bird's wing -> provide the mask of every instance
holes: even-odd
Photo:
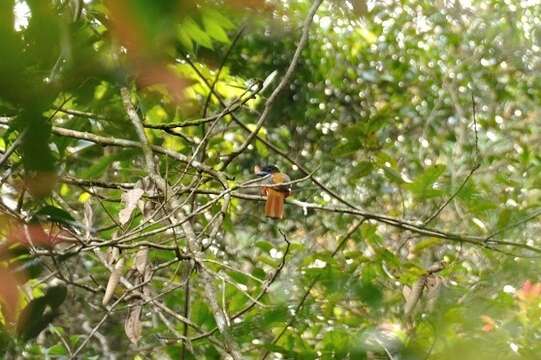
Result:
[[[272,182],[275,184],[287,183],[291,181],[288,175],[287,175],[283,173],[275,173],[272,178]],[[275,187],[276,190],[283,192],[290,192],[292,187],[288,184],[284,185]]]
[[[287,183],[291,182],[291,181],[290,177],[286,174],[284,174],[284,182]],[[284,186],[287,190],[288,193],[291,192],[291,184],[286,184],[288,185],[284,185]]]

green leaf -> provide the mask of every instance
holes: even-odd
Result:
[[[506,227],[509,224],[513,214],[512,210],[508,208],[503,208],[498,215],[498,221],[497,219],[496,229],[502,229]]]
[[[194,322],[204,324],[211,326],[215,325],[214,317],[213,317],[212,313],[206,304],[200,301],[196,301],[192,306],[191,314]]]
[[[227,29],[233,29],[235,26],[229,19],[216,10],[211,8],[203,8],[202,11],[202,16],[205,18],[212,19],[215,23],[219,24],[222,28]]]
[[[354,178],[359,178],[364,177],[370,174],[374,169],[374,165],[369,161],[360,161],[356,166],[351,169],[351,172],[349,176],[353,179]]]
[[[60,356],[58,357],[66,356],[68,355],[67,351],[63,344],[59,343],[55,345],[48,349],[48,355],[53,356]]]
[[[441,175],[445,172],[446,166],[441,164],[437,164],[427,168],[419,175],[415,179],[412,183],[405,184],[404,188],[410,191],[419,199],[426,199],[436,197],[441,195],[443,191],[435,188],[436,182]]]
[[[22,311],[20,315],[17,327],[17,334],[20,339],[24,341],[30,340],[38,336],[59,314],[59,308],[66,298],[67,290],[64,286],[56,286],[48,289],[45,296],[33,299],[27,305]]]
[[[257,151],[260,156],[264,158],[268,157],[269,153],[269,151],[266,146],[265,144],[258,140],[257,139],[255,143],[256,149]]]
[[[385,177],[390,181],[397,184],[401,184],[405,182],[402,178],[402,177],[398,171],[393,168],[389,166],[384,166],[383,169]]]
[[[359,140],[355,139],[356,140],[348,140],[334,147],[331,152],[331,155],[338,157],[344,157],[352,154],[357,152],[357,151],[361,149],[361,145]]]
[[[109,166],[115,159],[115,155],[110,155],[101,157],[95,161],[92,165],[83,171],[81,175],[84,178],[95,178],[99,177],[106,171]]]
[[[193,42],[188,33],[180,26],[178,28],[177,35],[178,39],[183,46],[187,49],[192,52],[194,51],[194,47]]]
[[[491,209],[498,208],[498,205],[492,201],[479,190],[474,182],[471,179],[461,190],[456,197],[463,203],[467,206],[468,210],[475,214],[480,214],[487,210]]]
[[[45,296],[47,300],[48,304],[54,308],[58,308],[65,300],[67,296],[67,289],[65,286],[57,285],[59,286],[55,286],[48,288]]]
[[[202,21],[205,29],[209,36],[213,38],[218,41],[225,43],[229,43],[230,42],[227,34],[216,19],[210,16],[203,12],[202,17]]]
[[[259,256],[258,255],[257,260],[267,265],[271,266],[275,268],[279,265],[277,261],[273,259],[268,256]]]
[[[168,115],[165,109],[160,105],[156,105],[146,112],[146,117],[145,115],[146,121],[147,123],[155,125],[167,122],[168,116]]]
[[[345,356],[349,347],[349,334],[345,331],[341,329],[336,329],[326,333],[322,341],[324,349],[331,351],[341,358]]]
[[[188,36],[194,41],[200,45],[209,49],[213,49],[212,41],[208,34],[204,32],[194,20],[190,17],[186,17],[180,26],[182,30],[186,32],[187,36]]]
[[[358,298],[362,301],[368,305],[373,308],[377,307],[381,304],[383,297],[382,291],[377,286],[370,282],[366,281],[362,281],[354,287],[354,291]]]
[[[33,110],[22,113],[20,120],[25,124],[23,126],[28,129],[26,134],[23,138],[23,144],[22,144],[24,164],[27,170],[38,171],[50,171],[54,170],[54,160],[50,149],[48,145],[48,141],[50,137],[51,127],[47,120],[39,112],[39,110]]]
[[[51,222],[56,223],[61,225],[72,226],[76,223],[75,219],[66,211],[60,208],[50,205],[46,205],[41,208],[33,214],[33,219],[37,220],[41,222]]]
[[[435,238],[426,238],[428,239],[423,239],[416,243],[413,249],[413,252],[418,254],[419,253],[426,249],[432,248],[432,247],[441,245],[442,242],[441,239]]]
[[[242,273],[234,271],[228,271],[227,274],[237,283],[243,284],[245,285],[249,283],[250,282],[250,278]]]
[[[260,240],[255,243],[255,246],[268,253],[269,252],[274,248],[273,244],[269,242],[264,240]]]
[[[0,355],[4,355],[5,354],[9,351],[11,351],[15,348],[15,344],[14,340],[6,330],[4,326],[0,326]]]

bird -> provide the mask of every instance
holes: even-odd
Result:
[[[287,184],[290,180],[289,176],[280,171],[278,167],[274,165],[266,165],[262,168],[256,167],[256,175],[265,178],[262,180],[261,193],[262,195],[266,196],[265,215],[270,218],[277,219],[282,219],[284,216],[284,204],[285,200],[291,193],[291,186]],[[269,185],[276,185],[274,186],[267,186]]]

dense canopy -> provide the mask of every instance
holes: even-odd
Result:
[[[541,0],[234,0],[1,0],[0,5],[0,352],[5,359],[452,359],[538,359],[541,348],[541,280],[539,276],[541,195]],[[291,179],[283,220],[265,217],[266,194],[254,167],[273,164]]]

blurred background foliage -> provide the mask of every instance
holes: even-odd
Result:
[[[0,349],[6,357],[36,359],[70,358],[107,311],[100,303],[109,272],[92,250],[67,256],[47,255],[53,244],[22,244],[14,242],[13,221],[25,221],[39,240],[44,224],[79,230],[86,206],[93,209],[94,228],[105,241],[117,235],[114,221],[124,206],[121,197],[126,189],[95,186],[89,183],[132,184],[146,176],[140,149],[103,146],[56,131],[58,127],[118,139],[138,139],[121,100],[121,88],[129,87],[151,143],[190,157],[209,129],[209,123],[169,128],[159,126],[190,122],[217,114],[275,71],[282,77],[292,58],[311,2],[303,0],[259,1],[43,0],[0,1],[0,112],[2,127],[1,249],[3,309]],[[391,216],[450,233],[471,235],[535,247],[540,246],[538,213],[541,206],[540,110],[541,90],[541,4],[538,0],[327,1],[319,9],[310,30],[310,38],[290,84],[280,95],[258,134],[308,169],[317,169],[314,176],[344,199],[369,212]],[[278,224],[265,219],[261,202],[232,199],[219,237],[204,255],[243,272],[212,263],[205,264],[225,280],[214,284],[229,314],[236,313],[247,305],[246,288],[254,297],[266,275],[278,267],[287,247],[277,229],[282,229],[292,244],[280,275],[257,306],[231,325],[232,338],[245,358],[259,358],[267,351],[276,359],[538,359],[540,350],[541,290],[538,253],[522,246],[480,246],[432,237],[367,220],[334,252],[358,218],[345,214],[286,205],[287,218]],[[77,356],[87,359],[222,358],[223,353],[209,337],[182,345],[183,323],[167,322],[143,306],[141,339],[135,345],[125,336],[122,323],[127,311],[126,305],[113,312]],[[208,332],[217,326],[196,272],[186,276],[176,263],[155,273],[151,285],[167,306],[182,315],[186,303],[185,287],[170,288],[190,278],[192,283],[190,320]],[[303,178],[299,168],[256,139],[224,170],[232,184],[252,178],[254,164],[275,163],[293,179]],[[228,114],[207,136],[205,150],[197,159],[209,167],[221,170],[225,159],[247,139],[247,132]],[[341,204],[308,180],[295,185],[292,199],[328,207]],[[266,90],[246,101],[234,116],[252,130],[270,92]],[[411,314],[405,314],[406,293],[421,279],[437,279],[437,292],[425,291]],[[160,156],[159,170],[170,182],[190,186],[193,176],[182,177],[185,165]],[[150,259],[155,265],[176,259],[175,252],[152,249]],[[147,239],[162,244],[171,241],[169,232]],[[427,271],[435,262],[444,264],[442,270],[427,277]],[[205,194],[194,197],[193,207],[209,199]],[[452,199],[436,218],[430,218],[447,199]],[[128,225],[132,229],[143,221],[137,214]],[[207,181],[200,188],[215,191],[215,184]],[[6,269],[17,273],[17,283]],[[18,318],[19,328],[9,325]]]

